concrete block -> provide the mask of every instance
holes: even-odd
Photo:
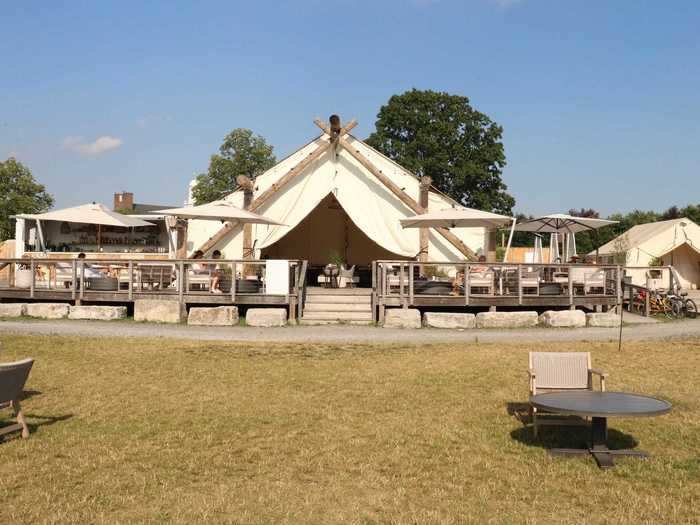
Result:
[[[285,326],[287,323],[287,310],[283,308],[249,308],[246,313],[246,324],[250,326],[261,327],[274,327]]]
[[[586,327],[586,316],[584,312],[580,310],[563,310],[557,311],[552,310],[544,312],[539,318],[539,321],[542,326],[549,327]]]
[[[427,327],[437,328],[458,329],[469,329],[475,327],[475,315],[468,313],[434,312],[426,312],[423,317],[423,325]]]
[[[140,299],[134,301],[134,317],[135,321],[142,321],[164,323],[180,323],[184,321],[186,317],[186,310],[184,304],[180,304],[177,300],[164,300]]]
[[[238,308],[235,306],[222,306],[218,307],[192,307],[189,312],[187,324],[195,326],[234,326],[238,324],[239,320]]]
[[[537,326],[538,320],[538,314],[534,311],[522,311],[518,312],[481,312],[476,315],[476,328],[515,328],[532,327]]]
[[[0,317],[20,317],[26,315],[26,303],[0,303]]]
[[[592,327],[620,327],[620,316],[614,313],[587,313],[586,316],[586,320],[587,326]]]
[[[62,303],[28,303],[26,306],[26,316],[50,319],[59,319],[66,318],[69,313],[69,305]]]
[[[69,319],[80,320],[110,320],[123,319],[127,317],[127,307],[123,306],[71,306],[68,317]]]
[[[388,328],[421,328],[421,316],[419,310],[411,308],[405,309],[399,308],[386,309],[383,327]]]

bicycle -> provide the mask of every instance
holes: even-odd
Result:
[[[693,300],[687,298],[687,292],[681,292],[680,295],[670,294],[667,296],[671,304],[672,313],[674,317],[679,318],[687,317],[688,318],[697,318],[697,306]]]

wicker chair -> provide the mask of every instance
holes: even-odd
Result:
[[[592,376],[597,374],[600,378],[600,390],[605,392],[605,380],[607,375],[600,370],[591,368],[591,358],[589,352],[529,352],[529,388],[531,396],[542,393],[561,391],[594,390]],[[539,425],[575,425],[588,424],[587,420],[580,419],[539,419],[537,409],[530,407],[534,436],[537,437]],[[545,413],[552,416],[551,412]]]
[[[29,431],[20,406],[20,397],[33,364],[33,359],[29,358],[21,361],[0,364],[0,410],[8,407],[12,408],[16,417],[17,424],[10,425],[0,428],[0,436],[13,432],[20,431],[22,438],[29,438]]]

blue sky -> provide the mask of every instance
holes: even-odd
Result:
[[[111,204],[114,191],[134,191],[137,202],[181,204],[192,175],[206,170],[208,159],[231,129],[247,126],[268,139],[280,159],[316,135],[313,117],[336,113],[360,122],[355,134],[364,139],[372,130],[379,107],[393,94],[415,87],[468,95],[473,105],[503,126],[508,165],[503,176],[517,202],[515,210],[530,213],[558,212],[588,206],[605,213],[635,209],[662,209],[674,204],[700,203],[700,3],[695,1],[393,0],[292,0],[285,2],[64,2],[8,2],[3,5],[0,38],[0,159],[12,155],[27,164],[63,207],[95,200]]]

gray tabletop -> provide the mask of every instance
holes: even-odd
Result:
[[[531,404],[538,409],[564,414],[595,417],[639,417],[660,415],[669,412],[672,406],[669,402],[648,396],[636,394],[617,392],[574,391],[570,392],[555,392],[539,394],[530,397]]]

